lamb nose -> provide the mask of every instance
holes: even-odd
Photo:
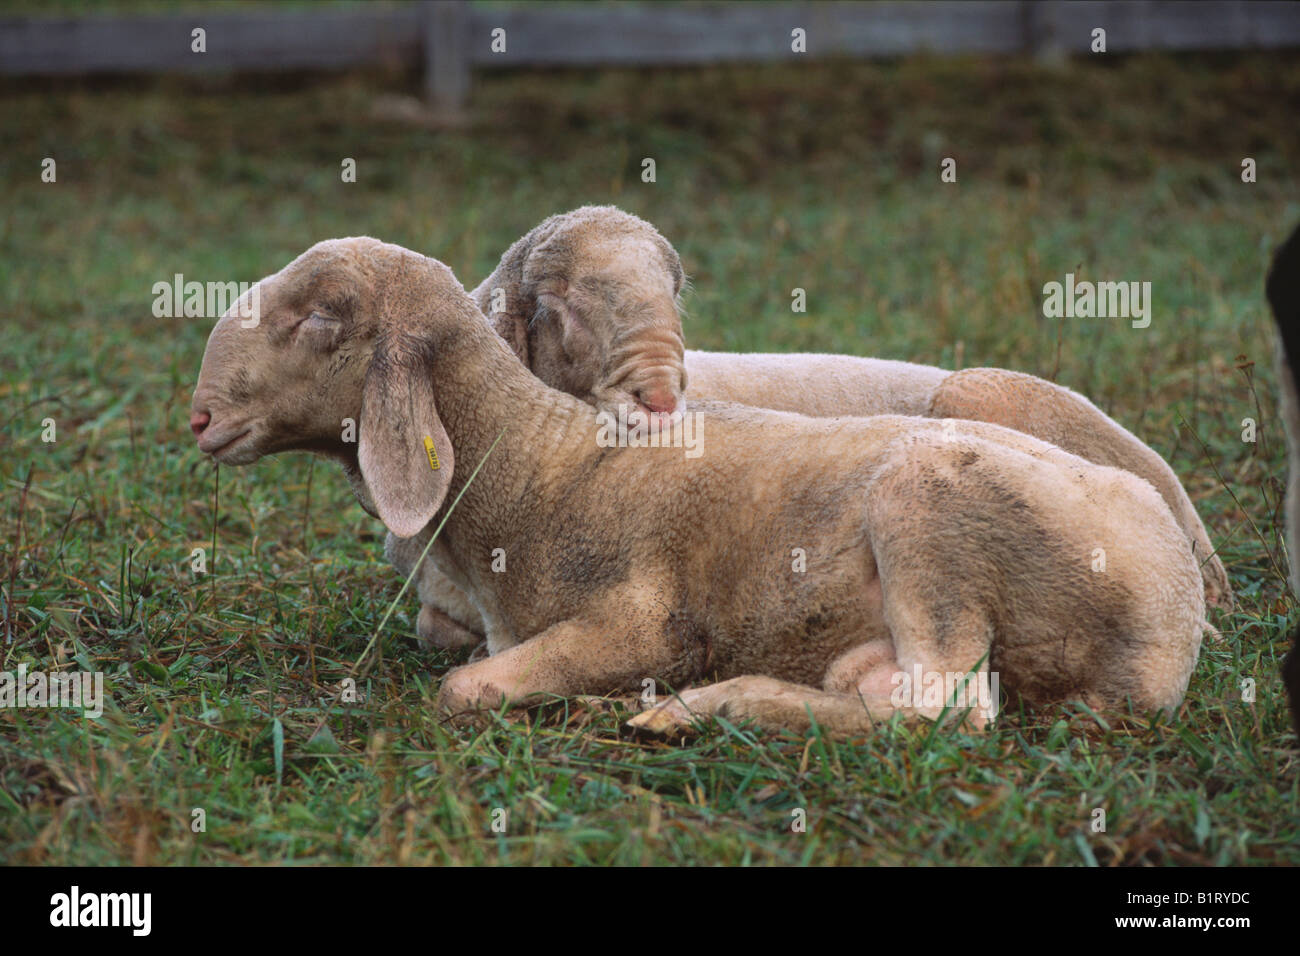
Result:
[[[196,437],[200,436],[210,422],[211,418],[210,414],[206,412],[196,412],[191,415],[190,424],[192,431]]]
[[[653,413],[671,414],[675,409],[677,404],[675,396],[666,390],[639,390],[636,394],[637,400]]]

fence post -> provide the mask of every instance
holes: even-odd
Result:
[[[1067,48],[1060,31],[1059,15],[1062,9],[1056,0],[1024,0],[1022,7],[1022,21],[1024,29],[1024,48],[1039,63],[1045,65],[1059,65],[1065,61]]]
[[[438,113],[453,115],[463,110],[468,96],[470,83],[469,34],[469,16],[468,3],[463,0],[424,0],[423,9],[425,92],[428,103]]]

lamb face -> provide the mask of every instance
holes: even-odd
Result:
[[[355,272],[355,249],[342,241],[318,245],[274,275],[264,278],[250,293],[257,305],[250,319],[239,302],[218,320],[210,334],[191,408],[191,426],[201,450],[223,465],[248,465],[269,453],[298,449],[344,453],[342,419],[358,417],[362,376],[369,358],[364,323],[358,321],[358,290],[366,286]]]
[[[640,409],[656,424],[663,424],[658,416],[681,417],[686,385],[683,338],[677,300],[685,279],[675,250],[649,223],[613,207],[584,207],[549,218],[509,248],[497,269],[472,293],[477,303],[536,376],[550,386],[573,395],[612,414]]]
[[[272,452],[306,450],[341,460],[362,504],[402,538],[416,534],[440,507],[454,468],[454,452],[436,412],[427,374],[428,351],[435,347],[425,329],[414,327],[437,295],[432,287],[451,272],[414,253],[366,237],[324,241],[254,287],[259,306],[254,320],[241,317],[238,304],[219,319],[209,338],[191,408],[191,426],[201,450],[222,464],[247,465]],[[422,444],[425,455],[412,453]]]

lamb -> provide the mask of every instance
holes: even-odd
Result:
[[[547,219],[509,248],[492,274],[470,294],[520,359],[542,380],[617,416],[620,406],[641,411],[658,425],[660,416],[681,414],[689,401],[721,400],[821,417],[898,414],[992,422],[1032,435],[1096,463],[1121,468],[1150,481],[1172,510],[1200,564],[1208,603],[1227,608],[1233,603],[1227,575],[1192,504],[1174,472],[1160,456],[1080,394],[1036,377],[1003,369],[977,368],[956,372],[905,362],[835,355],[730,354],[684,349],[677,300],[685,279],[677,252],[651,224],[616,208],[587,206]],[[479,643],[484,626],[468,596],[425,563],[416,581],[422,607],[416,630],[422,640],[448,649]],[[410,573],[421,549],[389,536],[385,551],[404,576]]]
[[[542,383],[522,365],[444,264],[368,237],[323,241],[259,284],[259,322],[245,329],[237,306],[219,320],[210,335],[193,399],[191,422],[200,450],[224,465],[247,465],[270,453],[304,449],[339,460],[361,504],[399,538],[427,536],[431,523],[446,520],[429,553],[439,570],[471,596],[485,623],[490,658],[452,670],[443,680],[436,705],[447,714],[570,695],[638,690],[646,677],[677,688],[706,679],[721,681],[675,695],[632,721],[648,731],[674,730],[701,713],[752,720],[761,728],[807,728],[811,717],[833,734],[857,734],[898,713],[907,719],[940,717],[947,702],[900,692],[899,674],[998,675],[1012,701],[1035,707],[1078,698],[1097,708],[1167,709],[1180,705],[1207,624],[1200,574],[1177,523],[1154,488],[1129,473],[1093,464],[1024,434],[989,424],[896,417],[822,419],[701,400],[693,411],[708,423],[706,454],[599,446],[596,408]],[[360,423],[357,442],[345,441],[344,418]],[[490,569],[498,547],[509,557],[504,572]],[[968,715],[976,727],[992,716],[987,706]]]

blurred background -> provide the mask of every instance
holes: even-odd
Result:
[[[1176,463],[1216,508],[1233,508],[1194,437],[1220,448],[1224,470],[1247,466],[1265,447],[1242,444],[1240,420],[1256,405],[1250,381],[1267,376],[1268,343],[1261,284],[1268,253],[1300,215],[1296,157],[1300,144],[1300,8],[1276,3],[878,3],[812,4],[212,3],[193,6],[124,2],[12,4],[0,24],[0,90],[5,132],[0,306],[11,330],[4,360],[8,429],[41,402],[56,402],[70,430],[101,443],[125,436],[130,415],[190,453],[182,417],[211,318],[156,318],[150,310],[156,281],[255,281],[321,238],[364,233],[435,255],[472,288],[511,242],[546,216],[585,203],[613,203],[649,219],[676,245],[693,280],[685,331],[694,347],[739,350],[833,350],[959,367],[989,363],[1041,374],[1084,392]],[[1152,281],[1155,312],[1145,331],[1115,320],[1043,319],[1042,286],[1070,272],[1078,278]],[[807,291],[807,312],[791,312],[793,288]],[[940,181],[948,158],[957,182]]]
[[[1271,328],[1261,284],[1271,252],[1300,218],[1300,9],[1294,3],[692,3],[551,5],[507,3],[10,2],[0,7],[0,319],[0,537],[5,659],[68,656],[133,677],[142,702],[174,679],[199,687],[216,659],[261,674],[246,635],[312,668],[284,667],[279,688],[317,680],[315,653],[352,660],[399,586],[380,556],[380,528],[357,507],[339,476],[293,457],[221,476],[193,448],[186,413],[211,319],[155,316],[155,282],[257,281],[324,237],[368,234],[441,258],[472,288],[512,242],[545,217],[586,203],[612,203],[652,221],[677,248],[693,283],[685,301],[687,345],[706,349],[846,352],[958,367],[995,364],[1041,375],[1083,392],[1172,462],[1220,546],[1242,606],[1219,623],[1230,641],[1195,679],[1204,698],[1229,696],[1243,667],[1273,675],[1289,603],[1277,530],[1285,451],[1274,417]],[[1117,319],[1044,319],[1043,285],[1077,278],[1152,282],[1152,324],[1141,331]],[[381,675],[397,696],[430,657],[401,650]],[[43,772],[13,755],[11,785],[39,805]],[[409,635],[416,610],[408,599],[389,629]],[[213,549],[206,577],[191,572],[193,548]],[[1205,857],[1243,859],[1230,840]],[[792,289],[806,290],[807,312],[791,312]],[[51,737],[27,737],[32,762]],[[45,419],[56,422],[57,442],[41,441]]]

